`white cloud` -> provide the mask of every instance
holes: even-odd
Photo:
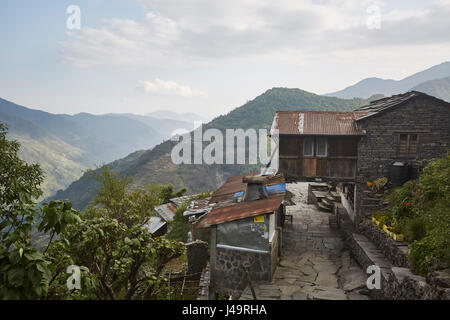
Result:
[[[401,45],[415,45],[419,47],[429,44],[450,44],[448,33],[450,29],[450,2],[446,0],[435,1],[429,8],[420,10],[416,9],[396,11],[385,11],[383,2],[370,0],[279,0],[241,0],[237,6],[234,1],[222,0],[135,0],[140,2],[147,14],[145,20],[140,22],[123,19],[107,19],[101,28],[84,28],[76,32],[69,32],[70,39],[61,44],[63,58],[68,62],[77,66],[111,65],[186,66],[224,59],[263,57],[277,58],[282,60],[289,56],[295,57],[295,61],[336,53],[354,54],[354,51],[363,49],[390,50]],[[375,3],[381,6],[381,30],[371,30],[366,27],[367,8]]]
[[[148,81],[140,81],[138,87],[140,89],[149,94],[156,95],[178,96],[183,97],[202,97],[207,96],[202,91],[195,90],[188,86],[179,84],[175,82],[171,81],[165,81],[160,79],[156,79],[156,80],[152,82]]]

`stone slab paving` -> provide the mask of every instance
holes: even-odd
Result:
[[[294,204],[286,207],[287,212],[293,215],[293,223],[286,222],[283,232],[283,242],[282,255],[278,266],[275,272],[271,283],[253,283],[254,288],[257,299],[309,300],[319,299],[324,300],[367,300],[368,297],[359,293],[365,291],[367,276],[345,249],[341,231],[330,229],[328,220],[331,213],[319,211],[315,206],[306,204],[307,194],[307,183],[289,183],[286,189],[293,194],[292,200]],[[240,298],[242,300],[252,300],[253,296],[248,286],[243,292]]]

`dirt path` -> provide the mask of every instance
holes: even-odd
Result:
[[[283,232],[283,243],[282,256],[271,283],[254,283],[257,299],[305,300],[310,299],[341,300],[369,299],[363,295],[367,276],[356,263],[350,257],[344,246],[341,233],[330,228],[328,220],[330,213],[320,211],[313,205],[306,204],[307,190],[307,183],[293,183],[287,185],[287,190],[294,194],[292,201],[296,204],[286,207],[288,213],[293,214],[293,223],[286,222]],[[245,289],[240,299],[252,299],[250,288]]]

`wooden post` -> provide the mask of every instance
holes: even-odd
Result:
[[[246,267],[243,267],[244,270],[246,274],[249,284],[254,300],[257,300],[256,294],[253,287],[250,276]]]
[[[181,296],[183,296],[184,287],[186,279],[186,271],[185,274],[183,278],[183,281],[181,291]]]
[[[169,271],[168,287],[169,297],[169,301],[171,297],[170,289],[171,275],[171,271]]]

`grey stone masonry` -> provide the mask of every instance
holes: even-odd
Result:
[[[386,259],[381,251],[368,239],[364,236],[356,233],[347,238],[347,244],[351,251],[354,258],[365,268],[371,265],[375,265],[380,267],[381,275],[381,289],[371,289],[370,294],[372,298],[377,299],[410,300],[450,300],[450,288],[447,287],[450,283],[450,274],[449,270],[439,273],[435,273],[427,278],[413,274],[409,268],[398,267],[394,266]]]
[[[206,266],[209,259],[208,247],[208,243],[198,240],[197,241],[191,242],[186,244],[187,264],[187,275],[191,275],[195,278],[200,278],[200,275]]]
[[[371,220],[364,220],[359,226],[358,231],[360,232],[375,244],[377,248],[381,250],[388,259],[394,266],[401,267],[405,267],[409,268],[410,264],[408,258],[409,249],[408,248],[408,244],[405,242],[399,242],[395,241],[391,238],[382,230],[376,227]]]
[[[367,134],[358,142],[358,155],[356,181],[356,225],[377,207],[364,203],[364,190],[367,190],[366,182],[368,178],[387,177],[389,166],[394,160],[404,160],[419,166],[424,166],[431,159],[445,156],[450,146],[450,104],[435,98],[422,94],[397,106],[368,118],[356,122]],[[401,159],[397,157],[397,141],[399,133],[418,133],[418,155],[416,159]]]

